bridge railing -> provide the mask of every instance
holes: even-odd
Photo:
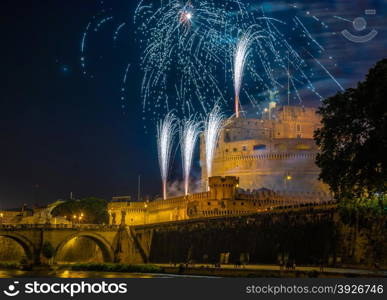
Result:
[[[43,229],[47,230],[54,229],[69,229],[92,230],[96,230],[103,231],[116,230],[120,226],[118,225],[111,225],[91,224],[0,224],[0,230],[5,229],[5,230],[10,229],[8,230],[17,229],[17,230],[24,229]]]

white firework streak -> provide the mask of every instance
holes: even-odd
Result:
[[[243,76],[246,63],[249,52],[249,48],[251,44],[254,40],[259,40],[259,38],[264,38],[264,36],[259,34],[262,31],[253,31],[253,25],[242,35],[238,42],[234,53],[233,62],[233,72],[234,70],[233,78],[234,82],[235,104],[235,109],[236,117],[239,117],[239,97],[242,84]]]
[[[162,181],[163,197],[164,201],[167,197],[167,183],[170,164],[171,156],[173,146],[173,142],[176,134],[177,125],[176,127],[176,119],[172,113],[168,113],[163,120],[159,120],[157,127],[157,133],[158,155],[159,163]]]
[[[205,125],[205,129],[204,133],[205,141],[206,163],[207,177],[208,178],[212,176],[212,165],[215,153],[216,147],[220,134],[221,130],[224,125],[225,121],[225,117],[218,105],[217,104],[209,114],[206,120]]]
[[[242,36],[237,45],[234,55],[234,86],[235,96],[239,96],[240,91],[243,77],[243,73],[246,61],[248,54],[248,49],[251,42],[251,38],[249,34],[247,33]]]
[[[188,195],[189,191],[189,184],[190,172],[192,167],[192,163],[195,146],[198,137],[200,132],[200,123],[194,119],[189,119],[182,121],[179,132],[180,134],[180,142],[182,158],[183,172],[185,195]]]

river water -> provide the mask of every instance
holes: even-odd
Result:
[[[11,270],[0,270],[0,278],[50,278],[161,278],[182,277],[177,275],[159,274],[130,273],[108,272],[81,271],[67,270],[45,270],[33,271]]]

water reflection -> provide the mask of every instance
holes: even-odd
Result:
[[[15,278],[19,277],[30,278],[38,277],[49,278],[159,278],[170,277],[169,275],[159,274],[153,274],[131,273],[125,273],[105,272],[83,271],[63,270],[43,271],[32,271],[10,270],[0,270],[0,278]]]

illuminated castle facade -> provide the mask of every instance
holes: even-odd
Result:
[[[294,192],[278,193],[265,189],[259,189],[252,191],[245,191],[239,188],[239,180],[235,177],[231,176],[229,177],[213,177],[209,178],[209,191],[183,196],[146,202],[140,202],[130,201],[130,197],[114,197],[112,201],[108,204],[109,224],[116,225],[139,225],[186,220],[192,219],[222,217],[243,215],[267,211],[276,208],[286,206],[295,206],[312,203],[317,204],[329,203],[331,199],[329,195],[324,193],[308,192]]]
[[[310,108],[291,106],[276,107],[272,104],[263,115],[262,119],[237,118],[231,119],[223,129],[217,145],[210,179],[205,166],[205,141],[201,137],[200,154],[202,172],[203,190],[208,186],[208,191],[185,196],[171,198],[164,200],[160,199],[148,202],[136,202],[130,201],[130,197],[118,197],[108,204],[109,224],[122,225],[137,225],[186,220],[198,218],[221,217],[240,215],[261,212],[289,205],[294,206],[313,203],[317,204],[328,203],[332,199],[326,186],[318,180],[319,168],[314,164],[318,149],[313,139],[314,132],[321,124],[314,108]]]
[[[320,120],[314,108],[308,108],[297,106],[286,106],[276,107],[274,105],[265,111],[261,119],[235,118],[228,122],[220,136],[213,163],[211,176],[235,176],[239,178],[239,186],[246,190],[265,188],[275,191],[289,191],[328,192],[328,188],[318,179],[320,169],[316,166],[315,161],[318,150],[313,138],[314,131],[320,126]],[[205,140],[201,138],[201,155],[202,177],[204,182],[207,177],[207,173],[205,161]]]

